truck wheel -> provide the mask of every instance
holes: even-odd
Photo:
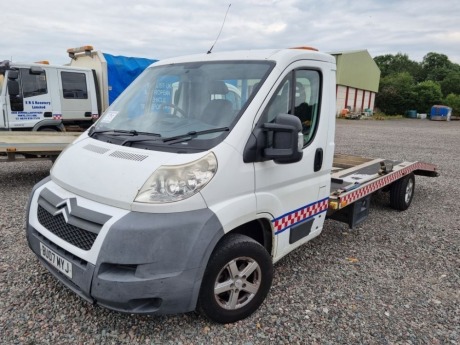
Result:
[[[253,239],[240,234],[230,234],[219,243],[210,258],[202,282],[198,302],[198,310],[211,320],[218,323],[231,323],[246,318],[259,308],[266,297],[271,286],[273,274],[273,266],[271,257],[265,248]]]
[[[59,131],[58,128],[54,127],[42,127],[38,129],[38,131],[43,132],[57,132]]]
[[[402,179],[398,180],[391,185],[390,194],[390,206],[397,210],[403,211],[407,209],[410,205],[413,198],[415,185],[415,177],[413,173]]]

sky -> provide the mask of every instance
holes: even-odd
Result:
[[[51,64],[62,65],[70,61],[66,52],[68,48],[91,45],[97,50],[115,55],[133,56],[157,59],[207,52],[216,40],[227,12],[225,24],[213,51],[268,48],[285,48],[299,46],[312,46],[324,52],[332,52],[367,49],[372,57],[387,54],[406,53],[411,60],[420,62],[429,51],[447,55],[451,61],[460,64],[460,2],[456,0],[238,0],[225,1],[217,0],[72,0],[15,0],[2,7],[2,26],[0,42],[0,61],[29,62],[48,60]]]

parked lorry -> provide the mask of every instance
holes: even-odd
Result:
[[[49,132],[80,131],[87,129],[133,80],[147,67],[157,60],[133,57],[117,56],[94,50],[92,46],[67,49],[71,62],[65,66],[50,65],[46,62],[28,64],[3,61],[0,65],[0,106],[2,113],[0,120],[0,153],[9,157],[0,161],[17,161],[17,157],[38,158],[55,158],[65,146],[56,146],[56,140],[65,143],[74,138],[75,134],[65,134],[50,136]],[[39,135],[31,135],[23,131],[47,131]]]
[[[0,105],[3,115],[0,119],[0,130],[55,130],[62,131],[65,125],[76,125],[87,129],[120,93],[147,67],[157,60],[142,58],[115,56],[94,50],[92,46],[85,46],[77,48],[71,48],[67,50],[71,59],[69,64],[64,66],[51,65],[46,61],[35,63],[14,63],[4,60],[0,65]]]
[[[370,196],[379,189],[390,193],[390,207],[404,211],[411,204],[415,190],[414,175],[437,176],[436,166],[427,163],[347,156],[335,154],[335,58],[307,47],[276,50],[256,50],[207,54],[163,60],[151,66],[113,103],[97,123],[67,147],[54,164],[50,176],[33,187],[27,211],[27,238],[30,247],[42,264],[63,284],[87,301],[119,312],[157,314],[187,312],[197,309],[214,322],[227,323],[243,319],[255,311],[267,296],[272,282],[273,264],[292,251],[320,234],[327,217],[355,226],[368,217]],[[230,97],[228,84],[238,88],[239,102]]]

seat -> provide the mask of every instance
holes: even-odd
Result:
[[[300,82],[296,82],[296,94],[294,114],[299,118],[304,126],[309,126],[311,122],[312,111],[312,107],[306,102],[306,92],[304,86]]]
[[[222,127],[229,126],[233,119],[233,105],[229,100],[225,99],[225,95],[229,92],[228,88],[224,82],[220,80],[211,82],[209,88],[209,92],[212,98],[209,102],[205,107],[200,118],[204,122],[218,127]]]

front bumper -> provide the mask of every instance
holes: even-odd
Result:
[[[94,248],[90,250],[93,259],[81,254],[85,252],[69,243],[56,240],[35,216],[39,206],[33,194],[51,190],[45,187],[54,182],[48,182],[32,193],[32,198],[28,210],[27,237],[30,247],[45,267],[62,283],[87,301],[117,311],[131,313],[165,314],[191,311],[195,309],[203,274],[214,246],[224,234],[221,224],[213,212],[208,209],[169,214],[155,214],[135,212],[129,212],[110,224],[103,225],[94,244],[98,244],[96,256]],[[72,264],[72,278],[67,277],[41,257],[40,250],[40,242]],[[80,197],[73,195],[77,205],[86,204]],[[82,207],[78,208],[83,219],[85,213]],[[70,211],[65,220],[69,221],[72,216]],[[55,199],[65,200],[62,195]]]

